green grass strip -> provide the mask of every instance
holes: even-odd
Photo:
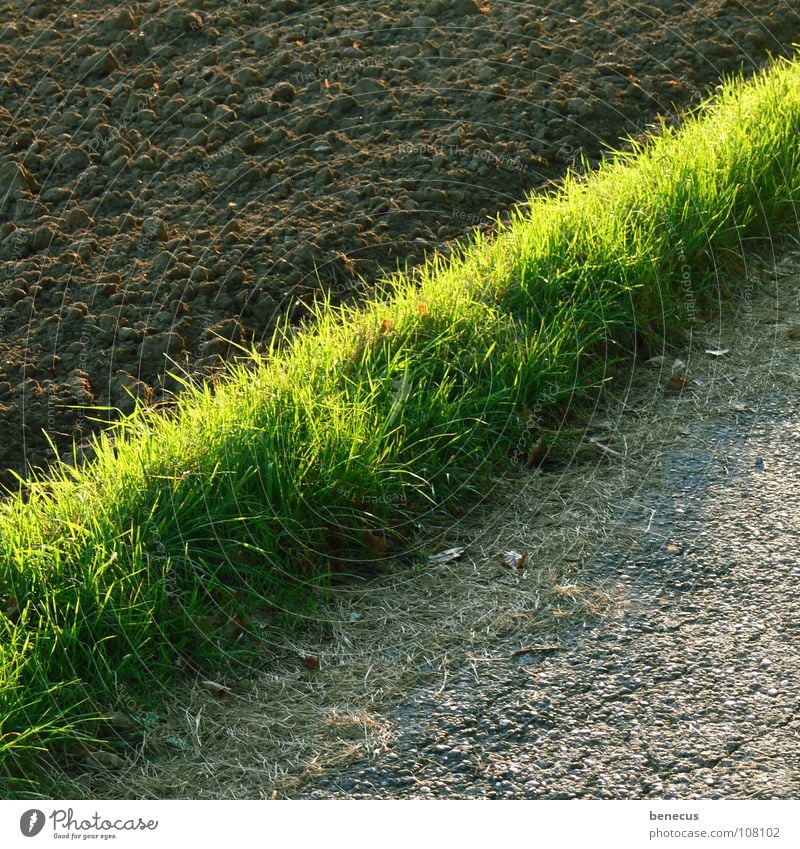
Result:
[[[68,753],[75,737],[94,732],[93,717],[132,701],[143,709],[159,702],[158,683],[174,679],[178,654],[198,665],[224,657],[234,669],[257,645],[225,642],[225,623],[268,605],[276,617],[311,616],[331,573],[379,556],[372,533],[410,547],[416,520],[426,509],[452,510],[479,498],[489,473],[504,468],[525,443],[527,409],[543,419],[583,408],[634,352],[658,347],[720,299],[718,270],[748,242],[797,227],[800,171],[800,64],[780,61],[758,79],[730,82],[677,132],[665,129],[652,145],[612,158],[584,180],[573,174],[553,196],[530,198],[491,243],[477,237],[447,263],[432,261],[418,278],[385,283],[376,300],[360,308],[317,307],[315,323],[289,340],[277,333],[271,354],[245,361],[217,388],[187,386],[175,409],[165,416],[139,409],[114,430],[96,438],[96,460],[77,470],[65,465],[0,504],[0,775],[7,785],[0,795],[36,794],[40,751]]]

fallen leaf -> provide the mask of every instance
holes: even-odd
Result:
[[[427,304],[423,302],[417,302],[417,307],[421,316],[424,317],[428,317],[428,311]]]
[[[719,357],[729,353],[730,349],[706,349],[704,353],[717,357]]]
[[[685,388],[689,386],[689,382],[680,376],[672,376],[667,382],[665,386],[665,391],[672,394],[680,394]]]
[[[430,555],[428,559],[430,563],[443,564],[459,560],[462,556],[465,549],[457,547],[455,548],[451,548],[435,554]]]
[[[677,543],[671,541],[666,543],[666,549],[669,553],[676,554],[681,553],[682,547]]]
[[[383,319],[381,327],[381,333],[387,334],[393,331],[394,325],[392,319]]]
[[[507,568],[520,569],[524,568],[528,558],[528,552],[527,550],[521,553],[513,550],[510,550],[499,553],[499,560],[501,565]]]
[[[311,670],[316,671],[320,670],[320,659],[318,656],[310,655],[305,655],[300,657],[301,658],[306,667]]]
[[[571,585],[562,585],[553,587],[554,593],[568,597],[574,597],[582,594],[581,588],[578,586],[573,584]]]
[[[385,540],[382,535],[366,528],[363,532],[363,537],[365,541],[373,550],[382,555],[386,551],[387,545]]]
[[[126,714],[121,712],[113,712],[104,716],[103,719],[106,723],[116,729],[125,730],[131,730],[140,728],[140,723],[136,721]]]
[[[13,622],[19,617],[20,611],[19,603],[16,597],[11,597],[4,607],[3,612],[4,616]]]
[[[126,760],[119,756],[109,751],[99,750],[89,752],[84,759],[93,765],[116,769],[126,766]]]
[[[219,698],[226,698],[231,695],[231,688],[214,681],[205,679],[200,682],[200,686]]]
[[[537,466],[541,464],[547,455],[548,449],[546,442],[543,438],[539,438],[532,446],[529,451],[526,460],[527,467]]]
[[[557,609],[551,609],[551,615],[555,617],[560,618],[567,617],[570,612],[555,608]]]

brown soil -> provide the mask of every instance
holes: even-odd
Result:
[[[542,4],[431,0],[408,3],[247,2],[135,3],[111,9],[100,0],[79,0],[68,5],[0,2],[0,262],[0,415],[5,436],[0,447],[0,467],[21,471],[53,459],[49,439],[63,452],[97,426],[81,408],[91,404],[130,410],[132,393],[156,404],[178,387],[168,371],[208,375],[238,350],[228,343],[264,342],[281,317],[303,318],[302,303],[322,289],[337,300],[368,294],[370,283],[406,262],[411,266],[476,227],[491,229],[491,220],[580,161],[598,162],[604,148],[694,104],[728,71],[753,70],[800,40],[800,16],[785,2],[638,0],[628,3],[576,0]]]

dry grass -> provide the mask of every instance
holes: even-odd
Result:
[[[264,799],[291,796],[297,787],[326,771],[391,748],[396,730],[392,711],[419,688],[443,688],[454,665],[508,659],[508,644],[557,646],[562,632],[589,619],[613,615],[627,603],[614,581],[601,586],[587,582],[585,565],[637,545],[649,528],[620,521],[620,507],[659,483],[661,452],[701,438],[703,421],[746,413],[758,398],[775,388],[796,385],[800,343],[792,338],[791,327],[800,324],[800,254],[790,254],[753,272],[736,314],[697,327],[679,365],[673,355],[637,367],[596,412],[589,431],[568,462],[554,473],[516,467],[496,483],[487,506],[451,524],[425,525],[423,552],[463,546],[463,558],[449,562],[396,568],[378,579],[340,588],[330,613],[332,630],[321,637],[271,634],[265,640],[264,668],[239,681],[221,669],[220,677],[233,693],[223,700],[194,683],[174,692],[168,714],[148,732],[146,750],[125,767],[58,777],[63,797]],[[501,565],[499,554],[509,550],[528,554],[522,570]],[[689,383],[682,393],[669,393],[667,383],[677,370]]]

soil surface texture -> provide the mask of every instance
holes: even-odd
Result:
[[[335,301],[369,295],[370,285],[407,262],[411,268],[476,227],[491,230],[493,218],[583,162],[597,163],[606,146],[649,131],[660,116],[674,123],[729,71],[753,71],[800,40],[800,16],[786,0],[682,2],[678,0],[566,0],[540,3],[425,0],[409,3],[235,2],[27,3],[0,1],[0,297],[0,469],[21,472],[54,460],[51,442],[63,457],[99,424],[131,409],[134,395],[154,404],[167,401],[179,384],[168,372],[211,378],[242,344],[264,343],[284,316],[299,322],[307,312],[302,303],[325,291]]]

